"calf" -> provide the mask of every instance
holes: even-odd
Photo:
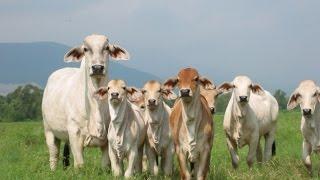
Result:
[[[312,151],[319,153],[320,151],[320,102],[319,104],[320,96],[320,88],[316,86],[315,82],[311,80],[306,80],[301,82],[297,89],[293,92],[289,99],[287,107],[288,110],[292,110],[294,108],[298,105],[300,105],[302,115],[301,120],[301,130],[303,137],[302,149],[303,149],[302,155],[302,159],[311,176],[312,174],[312,170],[311,155]]]
[[[69,148],[68,143],[70,143],[72,153],[75,167],[82,167],[84,162],[83,157],[83,148],[86,146],[97,146],[101,148],[102,152],[102,166],[106,167],[110,164],[108,154],[107,137],[107,129],[110,118],[106,101],[98,101],[93,97],[93,93],[101,87],[106,85],[108,81],[108,71],[109,55],[114,59],[120,59],[125,60],[129,59],[129,53],[124,49],[119,46],[110,44],[108,38],[102,35],[91,35],[86,37],[82,45],[72,48],[64,57],[66,62],[81,62],[80,68],[64,68],[56,71],[50,75],[44,91],[42,103],[42,110],[44,127],[46,142],[49,150],[50,160],[50,169],[55,171],[59,155],[59,146],[61,140],[66,142],[64,157],[68,157]],[[65,165],[68,165],[68,160],[65,158]]]
[[[138,172],[142,172],[142,161],[143,149],[145,134],[145,125],[140,109],[134,105],[129,102],[128,98],[136,98],[134,93],[138,91],[134,88],[126,87],[125,81],[119,80],[111,80],[108,84],[108,86],[100,88],[95,94],[102,100],[108,97],[108,102],[111,120],[108,131],[109,153],[111,164],[112,170],[115,176],[123,175],[123,162],[124,158],[128,158],[128,165],[124,175],[125,177],[129,177],[133,175],[134,171]]]
[[[156,81],[152,80],[146,83],[143,88],[142,92],[144,96],[144,100],[146,107],[144,117],[144,119],[147,124],[147,134],[146,149],[146,153],[149,163],[149,169],[153,175],[157,175],[159,170],[158,157],[161,157],[161,169],[165,175],[171,175],[173,168],[173,162],[174,146],[171,134],[169,127],[169,117],[171,113],[171,109],[164,101],[164,99],[170,100],[176,98],[175,94],[171,91],[167,91],[162,88],[160,83]]]
[[[216,110],[216,104],[218,96],[222,93],[222,92],[218,90],[214,84],[209,80],[206,78],[202,78],[202,81],[205,81],[211,86],[207,87],[200,86],[200,91],[201,95],[205,98],[207,102],[209,107],[212,114],[212,115],[215,114]]]
[[[172,110],[170,117],[170,127],[174,142],[176,154],[177,153],[180,170],[181,179],[190,179],[195,176],[198,179],[205,179],[208,173],[209,169],[210,158],[214,135],[214,126],[211,113],[205,98],[200,93],[200,85],[207,87],[206,81],[202,81],[196,69],[191,68],[187,68],[181,70],[175,78],[168,79],[164,84],[165,89],[169,89],[170,91],[177,85],[179,89],[179,98],[176,102]]]
[[[276,120],[278,112],[278,104],[275,98],[267,91],[263,90],[261,86],[256,84],[253,84],[249,78],[245,76],[238,76],[230,83],[224,83],[217,88],[224,93],[232,90],[232,95],[225,112],[223,125],[227,138],[227,144],[232,160],[232,164],[234,168],[238,167],[239,158],[237,153],[237,149],[249,144],[249,151],[247,157],[247,163],[250,168],[253,165],[254,159],[257,155],[257,161],[262,162],[262,154],[260,144],[260,139],[263,135],[265,139],[264,159],[265,161],[270,159],[272,154],[272,149],[275,150],[275,145],[274,143],[276,127]]]

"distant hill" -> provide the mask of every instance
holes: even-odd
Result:
[[[0,43],[0,84],[1,82],[0,93],[7,92],[10,88],[12,89],[17,84],[33,83],[38,84],[42,87],[45,86],[48,76],[57,69],[70,66],[79,67],[81,63],[64,63],[63,58],[64,54],[71,48],[62,44],[50,42],[37,42],[33,43]],[[110,78],[125,79],[127,84],[139,87],[146,81],[152,79],[160,79],[154,75],[131,68],[125,66],[114,61],[110,60],[109,67],[109,72]]]

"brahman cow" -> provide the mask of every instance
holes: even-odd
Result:
[[[123,174],[123,161],[126,157],[128,161],[128,165],[124,175],[128,177],[132,176],[134,172],[142,172],[142,158],[143,154],[144,140],[146,135],[145,124],[141,110],[137,106],[132,104],[129,100],[134,101],[137,95],[134,93],[138,92],[135,88],[127,87],[123,80],[111,80],[108,84],[108,86],[100,88],[95,94],[102,100],[107,98],[108,100],[110,115],[111,119],[108,131],[109,154],[111,162],[112,171],[115,176],[119,176]]]
[[[311,155],[312,151],[319,153],[320,151],[320,102],[319,104],[320,98],[320,88],[316,85],[314,81],[310,80],[303,80],[300,84],[296,90],[292,94],[289,99],[287,107],[288,110],[292,110],[294,108],[298,105],[300,105],[302,115],[301,120],[301,130],[303,137],[302,150],[303,150],[302,154],[302,158],[305,165],[311,176],[312,174],[312,170]]]
[[[191,68],[187,68],[181,70],[175,78],[168,79],[164,84],[165,89],[172,91],[177,84],[179,91],[179,98],[176,102],[172,110],[170,117],[170,127],[175,146],[175,150],[178,157],[181,179],[190,179],[195,176],[198,179],[205,179],[208,173],[212,146],[214,135],[214,125],[211,113],[205,98],[200,93],[200,84],[207,88],[211,88],[207,81],[203,81],[200,77],[196,69]]]
[[[146,108],[145,107],[144,119],[147,125],[147,139],[145,144],[146,146],[146,154],[148,159],[150,172],[154,175],[157,175],[159,171],[159,157],[161,157],[161,166],[160,170],[166,175],[171,175],[173,170],[173,164],[174,146],[169,126],[169,117],[171,113],[171,109],[164,101],[164,99],[171,100],[176,99],[176,95],[172,91],[164,90],[161,85],[158,81],[151,80],[146,83],[141,91],[143,94],[144,99]]]
[[[207,87],[200,86],[200,94],[205,98],[207,102],[209,107],[212,114],[212,115],[215,114],[216,110],[216,105],[218,96],[222,93],[222,92],[218,90],[214,84],[208,79],[203,77],[202,79],[208,83],[206,84],[211,84],[211,86]]]
[[[230,83],[224,83],[217,88],[223,92],[227,92],[232,91],[232,95],[225,112],[223,125],[227,139],[227,144],[232,160],[232,164],[234,168],[238,167],[239,158],[237,153],[237,149],[249,144],[249,151],[247,157],[247,163],[249,167],[252,167],[255,157],[256,157],[259,162],[270,160],[272,154],[275,154],[275,143],[276,121],[278,113],[278,104],[275,98],[267,91],[263,90],[261,86],[257,84],[253,84],[251,80],[246,76],[238,76]],[[265,141],[264,157],[263,159],[260,144],[260,138],[264,135]]]
[[[107,101],[99,101],[92,96],[99,88],[106,85],[108,80],[108,66],[109,56],[118,60],[125,60],[129,59],[129,53],[124,49],[119,46],[110,44],[108,38],[102,35],[90,35],[85,38],[83,44],[77,47],[72,48],[64,57],[66,62],[81,62],[80,68],[65,68],[55,71],[49,78],[43,95],[42,108],[44,127],[46,140],[50,156],[50,169],[55,171],[59,155],[59,146],[61,140],[66,141],[65,152],[68,153],[68,143],[70,143],[75,167],[82,167],[84,162],[83,157],[83,150],[84,146],[99,146],[102,151],[102,166],[106,167],[110,164],[108,154],[107,137],[107,129],[109,122],[109,115]],[[68,161],[66,158],[64,165],[68,165]],[[65,153],[65,158],[69,155]]]

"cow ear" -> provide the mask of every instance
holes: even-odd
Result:
[[[95,97],[101,100],[105,99],[106,97],[107,99],[108,88],[106,87],[102,87],[98,89],[94,94]]]
[[[168,90],[162,89],[161,92],[164,99],[169,100],[174,100],[178,97],[177,96],[172,90],[170,90],[166,89]]]
[[[317,95],[318,98],[319,103],[320,101],[320,87],[317,87],[317,91],[318,97]]]
[[[109,53],[111,57],[115,60],[129,60],[130,58],[130,54],[123,48],[117,45],[109,45],[108,48]]]
[[[77,46],[79,47],[75,47],[70,50],[65,54],[64,59],[65,62],[80,62],[82,59],[84,55],[84,50],[82,46]]]
[[[294,92],[290,97],[287,105],[287,110],[291,110],[295,108],[300,102],[300,97],[302,96],[298,93]]]
[[[216,88],[214,84],[208,79],[204,77],[201,77],[199,80],[200,84],[202,85],[204,89],[208,90],[212,90]]]
[[[167,79],[163,84],[163,88],[164,90],[168,90],[172,91],[177,84],[178,83],[178,79],[176,78],[169,78],[171,79]]]
[[[231,83],[225,82],[219,86],[218,89],[219,92],[222,93],[230,92],[234,87],[235,86]]]
[[[263,89],[260,85],[256,84],[251,84],[250,87],[251,91],[255,94],[262,95],[264,94],[264,90]]]
[[[139,89],[135,87],[127,87],[126,90],[128,99],[130,100],[128,101],[134,102],[138,101],[142,96],[142,95],[141,91],[137,90]]]

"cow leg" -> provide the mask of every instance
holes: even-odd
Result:
[[[108,149],[108,142],[106,145],[101,147],[102,156],[101,163],[101,167],[104,169],[106,169],[110,167],[110,160],[108,152],[109,147]]]
[[[129,153],[128,162],[128,166],[126,171],[125,172],[124,176],[127,178],[131,177],[133,175],[135,164],[136,166],[138,153],[138,149],[137,147],[133,147],[133,149],[132,147]]]
[[[142,173],[142,167],[143,153],[144,146],[142,144],[142,146],[138,148],[137,162],[135,164],[135,173]]]
[[[146,153],[148,160],[149,164],[149,168],[152,175],[158,175],[159,171],[159,167],[156,160],[157,157],[155,152],[154,151],[149,145],[150,144],[146,144]]]
[[[78,133],[69,132],[69,140],[71,148],[72,153],[74,158],[74,166],[75,168],[79,168],[83,167],[84,163],[83,154],[83,145],[84,139],[80,136],[82,135],[78,135]]]
[[[257,147],[256,154],[257,161],[258,163],[262,163],[263,158],[262,155],[262,150],[260,142],[260,139],[259,139]]]
[[[142,159],[143,163],[142,161],[143,166],[143,170],[145,173],[148,169],[148,165],[147,160],[148,158],[147,157],[146,146],[146,142],[144,146],[143,161]]]
[[[257,148],[259,140],[258,134],[254,134],[256,135],[252,135],[251,140],[249,144],[249,149],[247,157],[247,163],[250,169],[253,166],[254,160],[256,157]]]
[[[211,149],[210,147],[206,147],[206,148],[200,156],[200,160],[197,171],[196,172],[197,178],[196,176],[197,180],[202,180],[206,179],[207,174],[209,170],[210,159],[210,155]]]
[[[115,152],[111,147],[109,143],[109,148],[108,148],[110,160],[111,162],[111,166],[113,174],[113,175],[117,177],[123,174],[123,167],[121,162],[120,164],[120,161],[117,156]]]
[[[231,156],[232,161],[232,165],[234,169],[237,169],[239,161],[239,157],[237,153],[237,146],[235,142],[231,139],[228,136],[227,139],[227,144],[229,152]]]
[[[312,151],[312,147],[311,144],[305,141],[303,141],[303,145],[301,146],[303,146],[302,159],[307,169],[309,174],[310,174],[311,177],[312,175],[312,165],[311,158],[310,156]]]
[[[163,163],[161,163],[162,168],[165,175],[167,176],[171,176],[173,171],[173,160],[174,150],[173,145],[171,145],[164,151],[166,152],[162,155]]]
[[[188,170],[186,164],[187,166],[186,157],[183,152],[182,153],[178,147],[176,150],[176,151],[178,158],[179,165],[180,171],[180,175],[182,180],[187,180],[191,179],[191,176]]]
[[[269,161],[271,159],[272,155],[272,146],[274,142],[275,138],[275,130],[270,131],[268,134],[265,135],[265,142],[264,157],[264,161]]]
[[[56,170],[57,164],[59,157],[60,140],[56,138],[52,132],[48,130],[46,130],[45,133],[46,142],[49,150],[49,156],[50,168],[52,171]]]

